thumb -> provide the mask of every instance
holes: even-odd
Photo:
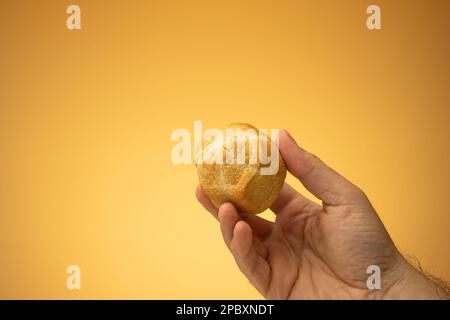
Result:
[[[330,205],[335,206],[339,205],[360,203],[366,200],[364,193],[356,186],[324,163],[317,157],[298,146],[298,145],[289,133],[285,130],[280,130],[280,151],[286,163],[287,168],[294,176],[298,178],[305,188],[318,198],[323,201],[324,205]]]

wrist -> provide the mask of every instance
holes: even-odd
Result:
[[[382,296],[382,299],[395,300],[429,300],[448,299],[448,292],[437,283],[426,275],[415,268],[403,257],[401,256],[395,272],[394,271],[395,276],[391,284],[387,289]]]

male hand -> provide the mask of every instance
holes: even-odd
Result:
[[[286,183],[271,209],[277,215],[274,223],[254,215],[246,215],[239,213],[231,203],[225,203],[218,209],[212,204],[199,186],[196,195],[201,204],[219,220],[223,239],[233,255],[240,270],[263,296],[269,299],[357,299],[380,298],[434,298],[445,297],[445,291],[408,264],[393,243],[374,209],[365,194],[357,187],[325,164],[315,156],[299,147],[290,135],[285,131],[280,131],[280,151],[286,163],[289,172],[300,180],[307,190],[323,202],[321,206],[311,201],[299,193]],[[370,290],[367,286],[367,268],[371,265],[378,265],[381,270],[381,290]]]

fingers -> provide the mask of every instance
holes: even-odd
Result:
[[[209,199],[203,191],[201,187],[198,185],[196,189],[196,196],[198,200],[203,206],[206,210],[210,212],[217,220],[218,217],[218,210],[214,205]]]
[[[225,243],[230,247],[233,236],[234,227],[239,220],[241,220],[234,206],[230,203],[225,203],[220,207],[219,212],[219,217],[220,227],[223,237]]]
[[[269,221],[255,215],[241,215],[239,219],[245,220],[251,227],[255,233],[256,236],[261,239],[264,239],[269,236],[271,232],[273,227],[273,223]],[[196,196],[198,200],[203,206],[206,210],[210,212],[218,220],[218,209],[214,205],[209,199],[200,186],[197,186],[196,192]]]
[[[288,169],[294,176],[298,178],[307,189],[318,198],[322,200],[325,205],[340,205],[362,200],[363,194],[360,189],[325,164],[315,156],[299,147],[287,131],[283,130],[280,133],[280,151],[286,163]]]
[[[270,267],[267,262],[258,252],[255,246],[252,231],[248,223],[240,219],[239,215],[233,205],[229,203],[225,203],[220,207],[218,215],[223,238],[234,257],[237,264],[241,271],[258,290],[263,294],[264,294],[267,289],[268,282],[270,277]]]
[[[282,215],[288,212],[298,212],[310,207],[312,208],[315,207],[319,208],[320,206],[305,197],[298,192],[287,183],[284,183],[281,191],[277,198],[270,208],[274,213],[278,215]]]

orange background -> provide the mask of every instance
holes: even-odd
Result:
[[[415,255],[431,273],[450,279],[448,190],[450,154],[450,89],[450,1],[444,1],[171,1],[73,1],[81,7],[82,30],[66,30],[66,8],[72,1],[41,1],[2,1],[0,5],[0,298],[260,298],[238,270],[221,239],[218,225],[195,200],[196,172],[194,166],[174,166],[170,160],[170,133],[177,128],[193,129],[193,120],[202,120],[206,129],[241,120],[262,128],[287,128],[306,147],[366,191],[394,240],[402,251]],[[383,30],[370,31],[365,27],[368,4],[381,5]],[[66,289],[66,268],[70,263],[81,266],[81,291]],[[303,190],[291,177],[287,179]]]

